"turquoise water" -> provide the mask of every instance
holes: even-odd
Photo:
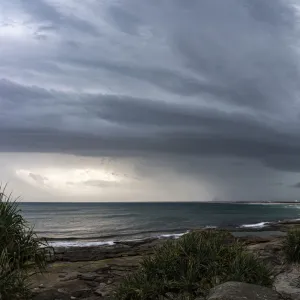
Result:
[[[263,222],[275,221],[300,218],[300,205],[292,205],[284,204],[276,205],[196,203],[22,203],[21,208],[24,216],[31,224],[35,224],[35,229],[39,236],[48,238],[55,245],[78,246],[111,243],[121,240],[129,240],[140,239],[157,236],[164,237],[182,234],[189,230],[206,226],[211,226],[233,228],[239,227],[244,225],[263,226]]]

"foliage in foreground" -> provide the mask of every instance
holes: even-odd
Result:
[[[29,291],[28,280],[31,273],[44,270],[49,252],[47,246],[44,242],[39,241],[34,233],[22,216],[16,202],[11,199],[11,195],[5,195],[5,188],[0,187],[0,295],[2,300],[11,299],[29,299],[30,295]]]
[[[250,283],[268,286],[272,286],[272,274],[269,268],[254,255],[246,251],[242,244],[234,240],[229,232],[210,230],[190,233],[174,241],[169,241],[157,249],[153,256],[144,258],[138,271],[127,277],[121,284],[116,293],[116,299],[121,300],[136,300],[157,299],[161,296],[168,298],[169,293],[180,295],[185,295],[186,299],[192,299],[196,296],[205,295],[210,288],[216,285],[230,280]]]
[[[299,263],[300,261],[300,229],[293,229],[288,232],[284,242],[283,251],[284,249],[285,256],[288,262],[295,262]]]

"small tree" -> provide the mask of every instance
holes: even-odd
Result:
[[[39,240],[30,226],[22,216],[16,200],[12,199],[12,194],[6,195],[5,193],[6,186],[0,186],[0,300],[19,299],[30,299],[29,276],[35,273],[43,271],[45,269],[49,252],[49,248],[46,242]]]

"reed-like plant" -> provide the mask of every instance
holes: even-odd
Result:
[[[293,229],[289,230],[286,237],[285,238],[283,248],[285,255],[286,258],[288,262],[292,262],[299,263],[300,261],[300,229]]]
[[[6,186],[0,186],[0,290],[1,300],[20,299],[29,299],[30,295],[29,278],[31,275],[37,272],[41,272],[45,269],[50,252],[46,241],[42,241],[37,237],[32,228],[23,217],[19,208],[17,200],[12,198],[12,194],[6,194],[5,191]]]

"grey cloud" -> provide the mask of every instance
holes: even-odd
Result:
[[[296,188],[300,188],[300,182],[297,183],[291,186],[292,187]]]
[[[240,5],[235,1],[205,1],[203,2],[195,2],[193,8],[188,11],[186,18],[179,19],[173,39],[178,50],[187,65],[209,81],[222,86],[231,93],[225,93],[221,100],[226,100],[248,107],[256,107],[260,109],[268,109],[272,111],[289,101],[293,101],[293,94],[289,91],[299,91],[299,73],[298,52],[291,44],[292,38],[296,38],[297,30],[295,26],[295,11],[281,1],[268,2],[264,1],[239,1]],[[261,22],[261,18],[257,21],[258,17],[251,19],[250,15],[262,13],[265,22]],[[208,27],[209,22],[208,18],[214,18],[214,23],[212,27]],[[237,5],[236,10],[231,9],[233,4]],[[287,19],[290,26],[286,28]],[[196,15],[199,21],[195,23]],[[285,98],[285,103],[281,100]],[[248,14],[250,8],[251,14]]]
[[[135,153],[169,153],[185,155],[227,156],[250,158],[256,158],[268,166],[282,170],[299,170],[298,157],[300,146],[298,135],[282,131],[280,123],[269,124],[269,120],[261,117],[240,113],[230,113],[217,109],[210,109],[147,99],[141,99],[125,96],[117,96],[67,93],[63,93],[53,90],[49,91],[36,87],[26,87],[3,80],[0,84],[0,97],[2,101],[2,106],[8,111],[15,108],[15,104],[22,100],[25,109],[29,111],[26,119],[18,120],[19,114],[15,115],[16,120],[11,119],[12,113],[8,115],[0,130],[0,138],[6,142],[0,146],[1,151],[11,151],[15,148],[19,151],[52,152],[67,152],[94,155],[92,154],[114,153],[114,155],[129,156]],[[67,112],[69,118],[76,117],[77,124],[92,124],[89,132],[79,126],[74,130],[62,126],[65,122]],[[112,125],[109,133],[101,128],[101,123],[95,126],[94,121],[105,121]],[[122,132],[115,128],[115,124],[123,127]],[[38,113],[33,109],[39,104]],[[138,127],[138,135],[132,132]]]
[[[97,29],[93,26],[86,20],[81,19],[73,15],[65,15],[59,12],[54,6],[49,4],[46,0],[33,1],[19,0],[22,5],[23,9],[27,11],[33,17],[33,21],[48,22],[51,24],[43,25],[45,24],[39,26],[38,31],[44,32],[56,30],[60,29],[64,27],[72,28],[83,32],[86,34],[90,34],[94,36],[98,35]]]
[[[295,17],[295,13],[294,9],[290,6],[286,5],[285,1],[275,1],[274,3],[266,0],[260,1],[262,0],[244,0],[245,5],[248,7],[250,12],[254,19],[258,20],[262,23],[270,26],[270,30],[274,30],[278,31],[287,30],[293,29],[295,25],[293,21],[294,17]]]
[[[102,180],[86,180],[88,181],[84,181],[82,184],[86,186],[97,187],[102,188],[114,186],[117,184],[114,182],[110,182]]]
[[[271,166],[278,169],[291,172],[300,172],[300,168],[299,149],[295,148],[293,152],[291,148],[289,152],[279,154],[279,155],[275,153],[270,153],[265,159],[266,164],[267,166]]]
[[[31,44],[27,54],[25,47],[21,58],[12,60],[9,52],[1,52],[3,59],[0,66],[6,69],[0,84],[0,136],[1,140],[0,151],[17,152],[47,152],[74,153],[80,155],[143,156],[152,155],[158,157],[168,154],[176,156],[217,157],[231,157],[237,160],[239,169],[244,167],[244,159],[253,159],[272,169],[293,172],[300,172],[298,154],[300,149],[299,118],[296,114],[299,107],[298,98],[300,77],[299,68],[297,14],[294,7],[285,1],[254,0],[200,1],[158,1],[154,2],[129,0],[99,5],[92,1],[86,6],[87,14],[64,14],[50,1],[21,1],[22,7],[30,16],[30,23],[36,25],[36,31],[43,40]],[[39,53],[38,57],[31,58],[31,48]],[[46,38],[49,33],[56,33],[51,41]],[[44,44],[49,47],[43,48],[44,54],[37,49]],[[141,29],[147,29],[149,34],[143,35]],[[99,22],[95,21],[94,15],[99,15]],[[100,182],[88,182],[87,184],[103,184]],[[83,17],[89,14],[91,18]]]
[[[78,65],[91,68],[102,69],[115,73],[117,75],[125,77],[130,77],[139,80],[148,82],[152,84],[175,94],[186,96],[196,95],[201,93],[205,93],[220,96],[227,94],[228,90],[221,86],[215,85],[211,83],[204,83],[196,77],[183,75],[166,69],[160,68],[143,67],[135,66],[135,67],[121,63],[106,61],[95,61],[84,58],[78,59],[66,58],[67,62],[72,65]]]
[[[29,175],[28,176],[38,183],[39,184],[40,184],[44,185],[47,180],[48,180],[48,178],[40,175],[39,174],[29,173]]]
[[[111,6],[109,10],[111,16],[117,26],[119,30],[123,31],[129,34],[137,34],[137,29],[141,21],[138,16],[134,15],[125,9],[117,6]]]

